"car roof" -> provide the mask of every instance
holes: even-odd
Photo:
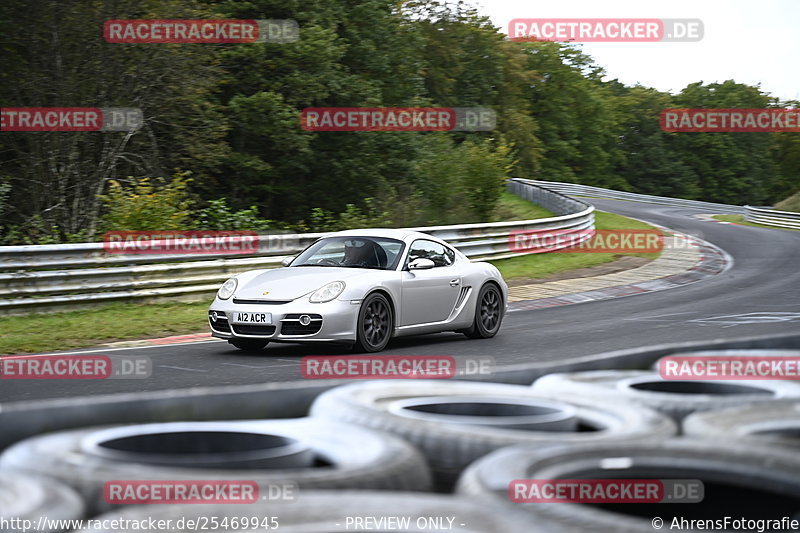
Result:
[[[406,241],[418,239],[426,239],[444,242],[437,238],[421,232],[405,229],[373,228],[366,228],[364,229],[356,229],[337,232],[326,235],[326,237],[341,236],[383,237]]]

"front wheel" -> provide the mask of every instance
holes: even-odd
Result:
[[[357,339],[354,346],[355,351],[368,352],[378,352],[384,349],[390,340],[393,329],[393,318],[390,305],[386,297],[379,293],[373,293],[364,300],[359,311],[357,322]]]
[[[502,321],[505,306],[503,305],[502,294],[498,287],[492,283],[487,283],[481,289],[477,297],[475,315],[473,323],[469,328],[462,331],[468,338],[490,338],[495,336],[499,330]]]
[[[228,342],[237,348],[244,351],[258,351],[264,348],[269,342],[257,339],[232,339],[228,341]]]

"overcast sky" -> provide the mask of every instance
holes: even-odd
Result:
[[[703,21],[705,32],[703,40],[689,43],[664,42],[652,43],[587,43],[580,45],[608,74],[608,79],[616,78],[629,85],[636,83],[675,93],[690,83],[700,81],[707,83],[720,82],[730,79],[752,85],[760,84],[763,90],[782,99],[800,99],[800,0],[509,0],[470,0],[506,34],[509,21],[515,18],[698,18]]]

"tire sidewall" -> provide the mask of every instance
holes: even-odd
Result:
[[[358,351],[371,352],[378,352],[384,350],[391,338],[394,327],[394,317],[392,307],[386,297],[378,292],[373,292],[366,297],[362,303],[357,317],[356,330],[356,334],[357,338],[355,346]],[[389,320],[386,337],[379,345],[372,345],[365,337],[363,329],[364,318],[368,307],[374,300],[381,300],[387,309]]]
[[[494,283],[489,282],[482,286],[477,297],[476,302],[473,330],[478,333],[481,338],[489,338],[493,337],[499,332],[504,316],[504,309],[502,293]],[[481,303],[485,294],[490,290],[494,290],[497,295],[499,303],[498,316],[497,326],[491,331],[486,329],[481,319]]]

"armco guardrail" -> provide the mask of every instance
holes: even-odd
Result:
[[[745,206],[745,220],[751,222],[760,224],[793,229],[800,229],[800,213],[774,210],[769,208],[761,207]]]
[[[224,280],[234,274],[253,269],[277,267],[285,257],[296,254],[323,234],[304,234],[262,235],[259,239],[259,253],[250,255],[235,254],[201,255],[124,255],[106,252],[103,243],[91,243],[0,247],[0,315],[61,310],[115,301],[157,299],[208,299]],[[476,260],[505,258],[524,254],[513,252],[509,246],[509,237],[513,232],[523,230],[578,230],[594,228],[594,207],[587,203],[522,180],[509,180],[510,191],[539,204],[555,213],[555,217],[534,220],[413,228],[448,241],[469,257]]]
[[[647,195],[614,190],[578,184],[535,180],[525,180],[526,183],[537,185],[568,195],[624,200],[657,204],[678,207],[684,207],[702,209],[707,209],[713,213],[745,214],[745,207],[693,200]]]

